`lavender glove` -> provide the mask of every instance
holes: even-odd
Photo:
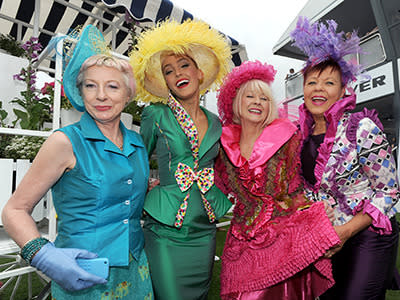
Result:
[[[85,289],[93,286],[97,284],[103,284],[107,283],[107,280],[87,272],[78,266],[76,262],[76,258],[83,258],[87,259],[96,258],[96,254],[83,249],[69,248],[56,248],[53,243],[49,242],[42,247],[35,255],[31,261],[31,265],[41,271],[53,280],[63,288],[69,291],[75,291]]]

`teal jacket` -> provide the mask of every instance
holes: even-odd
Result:
[[[76,166],[60,178],[52,188],[53,198],[58,218],[58,235],[55,243],[57,247],[67,248],[82,248],[96,253],[101,257],[108,257],[111,266],[126,266],[129,262],[129,252],[137,260],[144,245],[144,238],[140,223],[145,195],[147,189],[149,172],[147,153],[140,135],[127,129],[120,122],[120,127],[123,134],[124,141],[123,152],[103,135],[89,114],[85,112],[80,121],[74,124],[60,129],[70,139],[76,159]]]

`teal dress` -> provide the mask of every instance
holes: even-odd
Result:
[[[144,238],[140,223],[149,174],[147,154],[141,138],[137,133],[127,130],[120,122],[120,128],[123,135],[124,143],[122,151],[103,135],[90,115],[86,111],[79,122],[60,129],[69,139],[72,145],[76,161],[75,167],[62,175],[52,188],[53,199],[58,218],[58,233],[55,243],[56,247],[67,248],[81,248],[97,253],[99,257],[108,257],[110,264],[110,274],[106,285],[98,285],[85,290],[74,292],[67,292],[54,282],[52,284],[52,297],[57,300],[64,299],[152,299],[153,295],[146,256],[143,250]]]
[[[222,130],[218,117],[203,108],[208,120],[208,129],[199,148],[196,144],[196,135],[190,136],[186,129],[194,124],[178,102],[171,99],[173,105],[156,104],[146,107],[142,114],[141,133],[150,156],[156,150],[160,183],[147,194],[144,207],[147,214],[144,225],[145,243],[145,250],[149,260],[150,268],[156,300],[174,300],[207,299],[208,290],[210,285],[215,252],[216,232],[215,220],[224,215],[231,205],[230,201],[226,197],[215,185],[209,184],[207,190],[200,191],[198,180],[194,179],[192,184],[185,185],[186,191],[178,181],[184,177],[182,170],[189,170],[186,174],[193,172],[201,178],[203,170],[211,174],[215,159],[219,150],[219,140]]]

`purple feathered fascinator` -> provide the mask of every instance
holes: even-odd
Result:
[[[347,39],[343,31],[337,33],[337,23],[333,20],[327,20],[325,24],[321,22],[317,22],[310,24],[309,20],[305,17],[299,17],[296,27],[291,33],[291,36],[294,41],[293,44],[295,46],[305,53],[308,57],[306,64],[303,70],[316,65],[326,60],[331,59],[337,62],[341,68],[342,82],[345,85],[356,80],[356,78],[364,69],[361,65],[360,66],[353,55],[351,59],[345,59],[345,56],[358,53],[361,51],[359,44],[360,40],[356,31],[353,31]]]

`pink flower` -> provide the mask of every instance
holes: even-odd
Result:
[[[41,89],[41,93],[45,95],[48,94],[53,93],[54,95],[54,90],[55,82],[46,82],[42,88]],[[65,97],[64,89],[62,85],[61,87],[61,96],[64,97]]]
[[[44,94],[49,94],[51,90],[55,89],[54,88],[54,82],[48,83],[47,81],[41,89],[41,93]]]

